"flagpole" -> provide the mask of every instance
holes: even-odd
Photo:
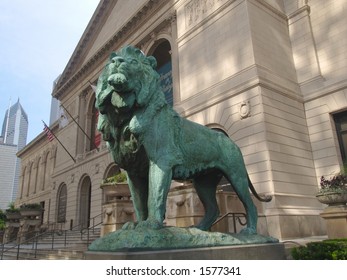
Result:
[[[79,124],[75,119],[63,105],[64,104],[59,105],[63,107],[63,108],[68,114],[71,118],[77,125],[81,130],[83,133],[88,139],[91,143],[93,143],[94,148],[98,150],[98,148],[95,143],[95,141],[94,143],[91,139]]]
[[[53,132],[46,124],[43,120],[42,121],[44,125],[50,132],[59,143],[64,149],[68,154],[70,157],[74,162],[75,164],[76,162],[76,161],[70,153],[66,148],[57,137]]]
[[[89,81],[88,82],[92,89],[95,94],[96,92],[96,88],[98,88]]]

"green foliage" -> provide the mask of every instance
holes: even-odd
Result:
[[[31,203],[27,204],[24,204],[20,206],[20,209],[29,209],[42,210],[42,206],[38,203]]]
[[[6,219],[6,215],[0,208],[0,220],[5,220]]]
[[[4,230],[5,229],[6,215],[0,208],[0,230]]]
[[[103,180],[103,183],[118,183],[125,182],[127,181],[127,177],[125,172],[121,172],[111,177],[107,178]]]
[[[298,260],[347,260],[347,239],[329,239],[319,242],[311,242],[306,244],[306,246],[302,246],[294,248],[291,251],[293,259]]]
[[[8,209],[7,207],[6,212],[11,213],[17,213],[19,212],[19,208],[16,208],[14,202],[10,202],[8,205]]]
[[[341,172],[341,174],[347,175],[347,162],[344,162]]]

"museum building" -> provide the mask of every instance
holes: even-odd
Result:
[[[267,203],[256,202],[259,214],[258,232],[282,239],[326,235],[325,223],[320,214],[326,206],[318,201],[316,197],[321,176],[330,176],[339,172],[346,158],[347,90],[347,2],[342,0],[161,0],[101,0],[75,50],[54,87],[52,96],[60,101],[67,114],[68,124],[59,126],[59,119],[49,127],[56,137],[49,142],[44,131],[17,154],[21,158],[22,168],[16,205],[37,202],[44,206],[43,224],[64,228],[91,226],[92,217],[103,221],[104,233],[119,227],[115,224],[134,218],[130,200],[123,193],[110,204],[102,187],[106,179],[120,172],[96,128],[98,113],[95,107],[95,94],[93,88],[111,52],[131,44],[157,59],[157,70],[161,74],[163,87],[167,100],[182,117],[225,133],[241,148],[249,175],[258,193],[273,196],[272,201]],[[189,226],[202,217],[201,206],[189,182],[173,182],[168,200],[166,221],[168,225]],[[217,194],[222,214],[245,212],[229,185],[222,181]],[[233,229],[231,219],[227,217],[226,231]]]

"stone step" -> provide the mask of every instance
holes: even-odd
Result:
[[[66,248],[64,249],[56,249],[52,250],[42,249],[35,250],[31,249],[21,249],[19,253],[18,259],[21,260],[64,260],[62,259],[69,260],[79,260],[84,259],[84,252],[87,248]],[[3,260],[13,260],[17,259],[17,249],[8,251],[4,254]]]
[[[52,247],[52,235],[48,233],[38,240],[37,244],[28,243],[20,245],[19,255],[18,259],[25,260],[32,260],[55,259],[60,260],[67,259],[73,259],[77,260],[84,259],[84,253],[87,249],[89,244],[93,242],[96,239],[100,237],[100,229],[95,229],[94,233],[90,232],[89,239],[89,243],[88,240],[87,234],[82,235],[82,240],[80,231],[67,231],[66,234],[60,235],[55,234],[54,237],[53,250]],[[14,248],[15,244],[5,245],[5,251],[3,257],[4,261],[5,260],[17,259],[17,247]]]

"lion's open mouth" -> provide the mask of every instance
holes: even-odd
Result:
[[[128,111],[132,108],[135,103],[135,95],[133,92],[129,92],[126,94],[122,94],[117,92],[113,92],[111,100],[112,105],[118,110],[116,111]]]

